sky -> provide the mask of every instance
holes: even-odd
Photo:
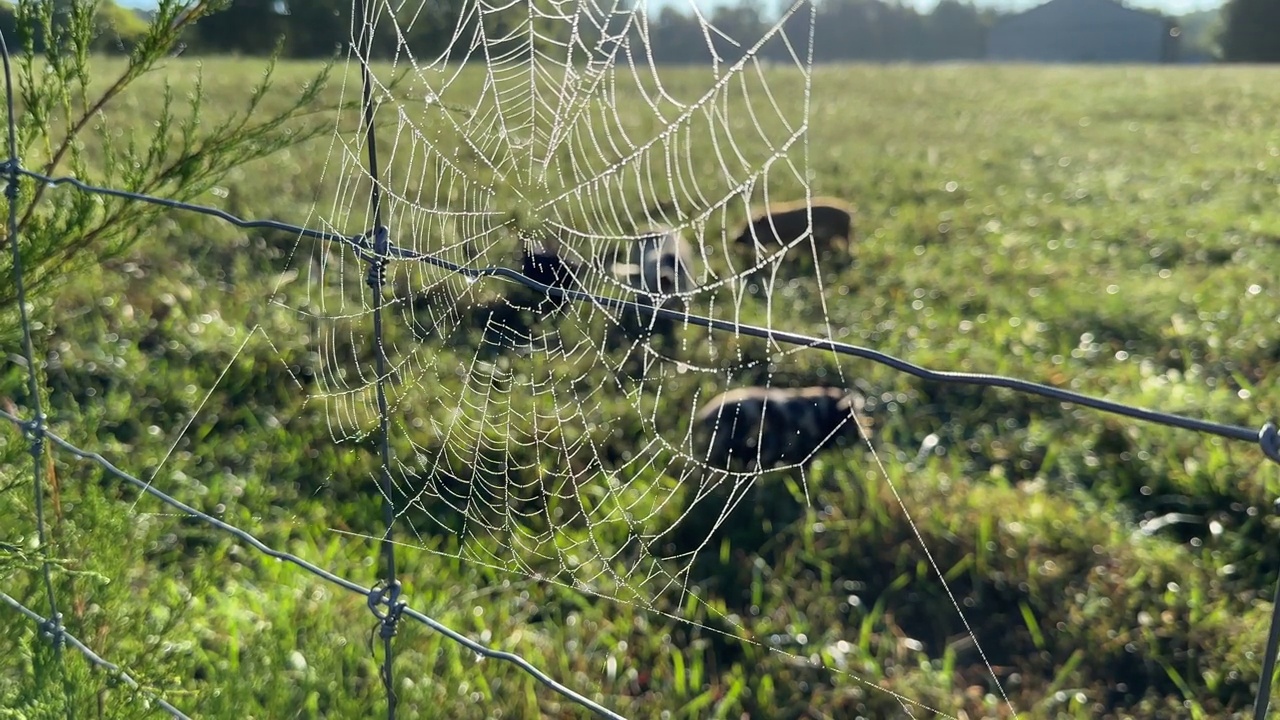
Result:
[[[1133,7],[1156,9],[1171,15],[1180,15],[1190,12],[1220,7],[1223,0],[1129,0],[1127,4]],[[1005,10],[1020,10],[1041,4],[1043,0],[974,0],[977,6]],[[691,1],[696,1],[700,7],[713,7],[719,4],[732,4],[734,0],[659,0],[650,0],[650,4],[656,6],[671,4],[684,5]],[[155,0],[116,0],[119,5],[138,8],[153,8],[156,4]],[[924,11],[930,10],[938,0],[903,0],[908,4]]]

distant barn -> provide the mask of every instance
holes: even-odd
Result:
[[[1128,8],[1113,0],[1052,0],[1025,12],[1004,17],[992,26],[988,35],[987,58],[994,61],[1062,63],[1168,63],[1177,61],[1179,30],[1174,22],[1156,14]]]

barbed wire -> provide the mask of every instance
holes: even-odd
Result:
[[[373,608],[385,603],[385,591],[380,587],[367,588],[289,552],[278,550],[266,544],[248,532],[190,506],[123,470],[97,452],[82,449],[46,428],[42,434],[50,443],[78,458],[93,462],[109,474],[137,488],[171,507],[237,538],[263,554],[294,565],[326,581],[353,593],[366,597]],[[494,650],[464,636],[425,614],[403,604],[402,615],[416,621],[474,652],[485,657],[512,663],[549,688],[603,717],[620,720],[625,718],[561,684],[518,655],[504,651]],[[23,430],[30,431],[31,424],[0,408],[0,419],[6,420]]]
[[[47,551],[43,510],[43,462],[46,440],[80,459],[94,462],[109,473],[172,507],[240,539],[265,555],[290,563],[348,591],[363,595],[377,619],[384,644],[383,680],[388,699],[388,718],[395,718],[396,702],[392,679],[392,641],[399,618],[407,616],[481,656],[511,663],[545,686],[603,718],[623,717],[556,681],[519,655],[483,646],[402,602],[391,535],[394,514],[390,471],[389,418],[384,387],[385,363],[381,313],[386,265],[393,260],[425,263],[476,279],[495,277],[512,281],[556,299],[564,298],[617,310],[638,310],[703,328],[866,359],[930,382],[1002,388],[1149,422],[1257,444],[1265,457],[1280,464],[1280,432],[1272,421],[1257,430],[1148,409],[1002,375],[933,370],[873,349],[824,338],[735,322],[544,284],[506,267],[471,268],[394,244],[382,219],[368,57],[373,36],[363,0],[354,0],[353,11],[361,17],[360,53],[374,229],[360,235],[346,236],[272,220],[248,220],[216,208],[91,184],[75,178],[46,175],[23,168],[17,155],[16,124],[9,51],[0,32],[7,98],[9,158],[0,164],[0,171],[8,178],[9,236],[13,257],[13,270],[34,419],[29,422],[1,409],[0,416],[24,431],[34,460],[35,511],[45,589],[54,623],[0,592],[0,598],[37,623],[58,649],[66,640],[96,665],[112,671],[136,688],[140,687],[122,669],[99,656],[61,627]],[[81,191],[147,203],[211,216],[245,229],[271,229],[350,246],[369,266],[367,283],[374,292],[373,331],[377,362],[377,390],[380,419],[380,483],[386,527],[380,544],[384,565],[380,583],[369,589],[292,554],[271,548],[244,530],[195,509],[121,469],[96,452],[80,448],[50,431],[41,407],[33,338],[26,303],[16,209],[20,176],[55,186],[69,185]],[[1266,717],[1280,642],[1280,584],[1278,580],[1255,709],[1255,720]],[[157,696],[158,703],[175,717],[187,717]]]
[[[23,341],[22,351],[28,368],[28,390],[34,415],[28,440],[33,463],[33,493],[38,549],[41,559],[41,572],[51,618],[58,620],[61,616],[53,586],[47,540],[47,531],[43,509],[44,433],[46,419],[39,394],[39,383],[35,363],[34,345],[27,305],[16,209],[19,190],[16,171],[17,163],[11,163],[7,170],[8,183],[4,192],[9,210],[8,229],[12,258],[16,300],[18,304]],[[2,56],[8,119],[7,136],[9,157],[17,158],[17,147],[14,94],[12,90],[12,72],[7,44],[0,32],[0,52]],[[62,643],[55,638],[54,648],[57,662],[61,664]],[[68,720],[73,720],[69,700],[66,704]],[[61,622],[56,622],[56,627],[61,629]]]
[[[56,647],[61,647],[65,642],[75,648],[93,665],[104,670],[133,689],[146,695],[172,717],[181,720],[191,720],[191,718],[154,692],[145,689],[127,672],[114,663],[106,660],[63,627],[58,616],[51,619],[43,617],[6,593],[0,590],[0,600],[18,612],[35,622],[39,631],[49,637]]]
[[[830,351],[841,355],[869,360],[903,373],[931,382],[1001,388],[1087,407],[1107,413],[1158,424],[1257,444],[1268,458],[1280,464],[1280,431],[1274,422],[1267,422],[1259,429],[1205,420],[1141,407],[1014,377],[995,374],[934,370],[878,350],[821,337],[732,321],[643,304],[636,301],[545,284],[524,275],[518,270],[501,266],[469,267],[426,253],[398,246],[388,240],[384,249],[377,250],[371,237],[387,233],[385,227],[353,236],[321,231],[284,222],[244,219],[216,208],[93,185],[72,177],[52,176],[18,167],[16,173],[52,185],[69,185],[85,192],[115,196],[216,217],[240,228],[268,228],[348,245],[367,261],[377,259],[422,262],[477,280],[492,277],[508,280],[557,299],[562,297],[615,310],[639,311],[713,330],[773,341],[798,347]],[[0,162],[0,170],[6,170],[14,161]]]

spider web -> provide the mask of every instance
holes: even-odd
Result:
[[[440,537],[456,538],[464,559],[654,609],[669,591],[682,606],[696,578],[689,574],[699,553],[716,553],[712,536],[762,476],[711,468],[692,446],[693,415],[713,396],[739,386],[774,384],[772,370],[802,350],[660,319],[612,301],[638,301],[732,321],[829,334],[821,268],[834,260],[810,232],[773,251],[734,242],[754,210],[774,200],[813,200],[807,148],[813,7],[805,0],[788,5],[760,37],[730,37],[693,8],[709,62],[676,70],[657,64],[646,9],[591,2],[463,2],[448,49],[434,55],[414,51],[416,23],[437,21],[426,2],[373,5],[367,25],[353,24],[353,48],[361,31],[373,31],[384,57],[394,42],[393,60],[373,60],[381,210],[392,244],[475,271],[501,267],[522,270],[522,249],[549,248],[576,268],[566,287],[604,300],[560,302],[503,278],[469,276],[421,260],[392,260],[383,303],[397,540],[440,553]],[[313,398],[324,403],[335,443],[367,442],[379,429],[371,297],[364,262],[346,247],[316,244],[294,254],[308,277],[304,296],[279,301],[309,322],[322,366]],[[333,211],[312,219],[345,236],[370,228],[375,221],[362,120],[354,114],[338,119],[322,181],[330,184]],[[612,270],[631,259],[640,240],[663,228],[680,235],[691,250],[693,288],[642,293]],[[343,95],[359,97],[361,57],[349,54]],[[372,491],[376,476],[360,481]]]

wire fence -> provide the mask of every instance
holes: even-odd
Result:
[[[1000,388],[1083,406],[1115,415],[1256,444],[1267,459],[1280,464],[1280,429],[1271,421],[1257,429],[1218,423],[1119,403],[1039,383],[997,375],[932,370],[875,350],[828,339],[733,322],[545,284],[505,267],[470,268],[395,244],[382,220],[377,148],[373,120],[372,83],[369,62],[373,23],[363,22],[356,41],[360,59],[374,229],[350,237],[278,221],[243,219],[219,209],[90,184],[75,178],[49,176],[23,168],[17,154],[15,102],[8,44],[0,32],[0,58],[3,62],[8,119],[8,158],[0,166],[7,180],[8,230],[32,417],[27,419],[0,409],[0,417],[23,431],[33,459],[33,499],[47,617],[0,591],[0,600],[37,625],[40,636],[52,644],[61,663],[63,649],[70,647],[177,719],[189,717],[157,694],[144,689],[127,673],[65,630],[53,585],[44,512],[45,454],[56,449],[99,467],[110,476],[199,521],[239,539],[262,554],[292,564],[340,588],[365,597],[370,611],[377,619],[384,652],[380,676],[387,694],[387,718],[395,719],[397,708],[393,679],[394,638],[403,617],[418,622],[480,656],[513,664],[548,688],[603,718],[624,717],[560,683],[517,654],[494,650],[455,631],[403,602],[391,532],[396,510],[392,501],[390,466],[389,415],[384,384],[387,375],[382,323],[386,269],[391,261],[422,262],[475,279],[500,276],[557,300],[568,299],[618,310],[642,311],[715,331],[747,336],[865,359],[930,382]],[[369,266],[366,281],[373,294],[372,330],[377,369],[376,390],[380,422],[380,479],[385,527],[379,552],[382,560],[379,582],[372,587],[363,586],[290,553],[274,549],[247,532],[184,503],[122,469],[98,453],[78,447],[51,431],[40,403],[37,355],[26,297],[18,223],[19,179],[25,177],[52,186],[66,185],[85,193],[116,197],[211,216],[243,229],[263,228],[291,232],[299,236],[349,245]],[[1280,584],[1278,580],[1254,710],[1255,720],[1264,718],[1269,708],[1270,690],[1280,648]],[[366,14],[364,0],[355,0],[352,14],[362,19]]]

